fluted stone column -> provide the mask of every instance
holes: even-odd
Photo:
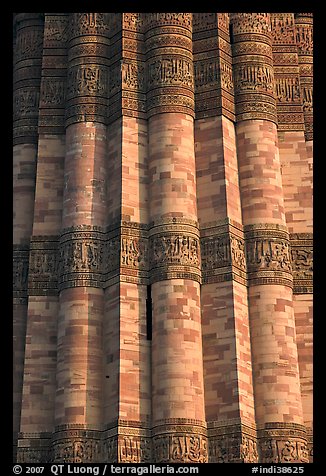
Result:
[[[151,340],[147,331],[148,285],[147,246],[148,201],[147,132],[145,75],[144,28],[143,13],[111,13],[109,17],[110,31],[110,65],[108,133],[107,163],[109,182],[107,189],[107,245],[109,256],[105,263],[105,269],[104,360],[105,375],[104,398],[104,409],[103,460],[122,463],[151,463]]]
[[[299,193],[299,200],[297,200],[297,209],[304,209],[304,218],[301,222],[299,227],[293,227],[293,241],[292,254],[294,278],[294,300],[295,312],[297,316],[299,356],[299,366],[301,378],[304,418],[308,429],[308,441],[310,461],[312,461],[313,447],[312,449],[313,389],[312,385],[313,379],[313,356],[311,351],[313,336],[313,301],[312,297],[313,287],[313,232],[312,228],[313,212],[312,198],[313,178],[313,13],[295,13],[295,29],[302,99],[305,129],[305,150],[300,155],[300,171],[301,185],[297,189]]]
[[[57,351],[57,381],[55,415],[55,433],[53,437],[54,461],[93,462],[101,460],[102,399],[103,387],[102,350],[102,324],[104,309],[104,301],[101,272],[102,268],[104,231],[106,203],[106,134],[108,87],[108,30],[107,13],[71,13],[69,20],[69,32],[66,113],[66,152],[64,170],[64,184],[62,224],[59,246],[59,273],[60,307],[58,320]]]
[[[44,22],[42,13],[18,13],[14,18],[16,34],[14,53],[13,100],[13,188],[14,195],[13,202],[13,292],[14,301],[13,318],[13,371],[14,375],[13,384],[13,425],[14,447],[16,447],[18,431],[23,432],[19,435],[21,448],[17,456],[19,460],[24,460],[26,454],[31,454],[29,440],[22,441],[30,437],[23,433],[34,431],[29,428],[30,419],[25,413],[21,422],[22,392],[24,367],[27,309],[28,268],[30,239],[32,234],[37,156],[39,105]]]
[[[313,339],[313,303],[312,299],[313,285],[313,216],[312,211],[313,165],[312,144],[313,126],[312,103],[313,46],[312,23],[312,13],[273,13],[272,18],[273,54],[274,69],[277,74],[276,79],[279,147],[280,155],[286,221],[290,236],[293,279],[293,305],[296,327],[299,369],[304,421],[307,429],[309,460],[312,461],[312,424],[313,414],[312,385],[313,377],[312,372],[313,364],[311,351]]]
[[[147,101],[149,152],[149,176],[150,226],[149,230],[150,252],[149,262],[153,309],[152,364],[152,413],[153,459],[157,462],[207,462],[207,444],[205,423],[200,300],[200,256],[196,201],[195,162],[194,157],[194,95],[192,45],[192,13],[149,13],[146,19],[145,41],[147,69]]]
[[[242,210],[246,247],[247,270],[249,289],[249,309],[254,381],[255,411],[260,450],[260,462],[307,462],[306,430],[303,424],[295,324],[293,310],[293,283],[289,245],[289,236],[285,218],[276,121],[276,107],[274,95],[274,76],[272,56],[272,43],[269,13],[238,13],[231,15],[233,40],[233,54],[235,89],[237,143]]]
[[[252,376],[252,367],[244,242],[236,144],[234,91],[229,21],[229,13],[195,13],[193,17],[193,44],[195,72],[195,139],[198,217],[200,225],[202,269],[201,304],[202,318],[205,405],[209,444],[209,463],[258,462]]]
[[[33,433],[33,442],[29,450],[25,449],[24,456],[20,454],[20,460],[29,461],[48,461],[51,439],[54,428],[54,402],[56,379],[56,347],[58,307],[57,256],[58,238],[60,233],[62,208],[63,168],[65,151],[64,118],[64,100],[66,65],[66,36],[68,19],[66,14],[44,14],[44,32],[39,112],[39,135],[37,155],[37,172],[35,193],[33,227],[30,248],[28,287],[29,296],[25,350],[25,373],[23,394],[24,406],[22,414],[22,431]]]

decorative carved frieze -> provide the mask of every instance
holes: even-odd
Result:
[[[201,262],[200,253],[200,245],[198,228],[195,227],[192,222],[173,219],[173,221],[162,224],[156,223],[155,226],[149,229],[149,254],[148,258],[150,273],[150,278],[152,282],[168,279],[177,278],[193,279],[199,282],[201,281],[201,273],[200,266]]]
[[[281,284],[293,287],[292,269],[290,253],[289,238],[288,234],[283,227],[271,224],[263,224],[258,226],[254,225],[249,225],[244,227],[246,246],[246,255],[247,269],[249,284]]]
[[[90,121],[107,123],[108,112],[109,64],[108,46],[109,44],[108,13],[72,13],[70,16],[70,32],[68,46],[68,62],[67,81],[66,104],[66,126],[76,122]]]
[[[207,60],[199,61],[194,62],[194,71],[195,87],[198,91],[203,89],[210,88],[213,84],[217,85],[220,78],[220,72],[219,65],[218,61],[212,58]]]
[[[221,14],[213,14],[218,16],[215,20],[215,28],[206,33],[211,37],[204,39],[198,33],[194,33],[193,45],[194,57],[195,110],[198,119],[222,114],[234,121],[234,100],[233,96],[234,92],[232,61],[229,34],[229,30],[224,31],[225,22],[228,23],[228,19],[220,19]],[[202,14],[193,14],[196,16]]]
[[[313,140],[313,107],[312,100],[313,80],[312,76],[313,58],[313,21],[312,14],[308,13],[295,14],[295,39],[297,48],[299,67],[301,89],[301,93],[303,100],[303,109],[305,128],[305,137],[307,141]]]
[[[64,134],[64,128],[66,92],[67,46],[69,23],[69,14],[45,14],[44,37],[44,48],[42,62],[42,75],[40,93],[39,114],[38,133],[53,134]]]
[[[194,107],[194,99],[185,95],[171,94],[167,91],[164,93],[161,89],[160,95],[154,96],[147,98],[147,109],[149,117],[154,114],[158,113],[171,112],[178,112],[185,113],[190,115],[194,115],[193,111]]]
[[[101,13],[98,12],[94,13],[71,13],[70,34],[70,39],[76,36],[85,35],[105,35],[108,33],[109,25],[108,18],[110,14],[106,13]]]
[[[183,27],[189,30],[192,26],[192,13],[171,13],[161,12],[159,13],[149,13],[145,14],[146,24],[146,29],[147,31],[154,27],[171,26],[176,26]]]
[[[160,58],[155,57],[155,58],[147,63],[147,85],[149,88],[154,87],[172,85],[178,85],[187,86],[191,88],[193,87],[193,67],[191,62],[181,57],[165,57]]]
[[[313,53],[313,36],[312,29],[310,25],[296,23],[296,44],[298,48],[298,54],[301,55],[312,55]]]
[[[193,91],[194,85],[192,55],[192,43],[186,39],[191,39],[192,23],[192,14],[188,13],[147,13],[146,18],[145,38],[147,94],[146,103],[148,117],[161,112],[181,112],[194,115],[194,96]],[[155,47],[155,41],[160,41],[159,48]],[[175,38],[181,39],[178,43]]]
[[[310,86],[311,85],[307,86],[303,86],[302,90],[303,96],[303,107],[304,113],[312,113],[313,111],[313,90],[312,85]]]
[[[147,57],[154,56],[156,55],[155,49],[162,49],[158,52],[161,54],[164,53],[164,49],[167,46],[174,48],[177,53],[182,52],[183,55],[191,58],[192,43],[191,39],[183,35],[175,36],[177,35],[170,35],[168,32],[163,35],[156,35],[149,38],[146,41]]]
[[[293,14],[289,13],[290,14],[279,13],[275,14],[271,13],[271,34],[273,41],[273,45],[279,45],[293,44],[295,37],[295,30]]]
[[[241,224],[240,228],[224,220],[220,223],[214,222],[207,224],[205,228],[201,229],[201,245],[202,267],[202,275],[203,283],[210,283],[215,282],[228,281],[233,279],[242,284],[247,284],[246,275],[245,244]]]
[[[30,245],[29,265],[28,284],[28,295],[57,295],[58,291],[58,237],[54,236],[33,236]]]
[[[143,436],[137,435],[118,435],[118,462],[123,463],[151,463],[151,439]]]
[[[238,93],[249,91],[254,91],[273,92],[274,82],[274,76],[273,69],[270,65],[258,64],[256,65],[251,63],[249,64],[244,64],[242,63],[235,65],[234,70],[235,92]]]
[[[13,138],[14,144],[27,143],[37,143],[37,131],[39,111],[40,86],[43,43],[44,20],[43,14],[36,13],[16,14],[16,37],[14,57],[13,114]]]
[[[69,19],[67,14],[54,14],[45,14],[44,40],[44,46],[48,48],[65,48],[68,39],[69,25]]]
[[[304,130],[304,121],[302,105],[302,96],[300,84],[297,48],[295,42],[295,36],[294,13],[272,13],[271,17],[273,44],[273,57],[275,77],[275,94],[277,110],[278,126],[279,131],[283,130],[286,131],[290,130],[295,131]]]
[[[123,29],[129,30],[132,31],[143,32],[144,24],[144,13],[123,13]]]
[[[59,259],[59,267],[58,272],[60,289],[68,287],[83,286],[102,287],[102,269],[104,241],[104,237],[102,231],[97,227],[86,226],[82,227],[73,227],[69,230],[64,230],[60,238]]]
[[[26,28],[20,29],[18,26],[17,30],[17,34],[15,46],[15,58],[16,62],[32,59],[36,58],[41,57],[42,53],[43,43],[43,32],[41,28]]]
[[[231,13],[231,21],[233,28],[233,34],[237,35],[250,33],[259,34],[268,38],[270,34],[271,29],[270,20],[270,13]]]
[[[99,431],[83,429],[72,429],[68,430],[63,430],[59,432],[55,432],[53,435],[52,444],[52,460],[55,464],[57,462],[68,463],[98,463],[103,461],[102,456],[102,440],[101,442],[102,433]]]
[[[66,89],[65,78],[47,77],[42,80],[41,94],[40,101],[40,108],[45,107],[59,107],[63,108],[65,103],[65,97]]]
[[[229,275],[229,273],[233,272],[237,274],[242,278],[241,283],[246,276],[245,247],[244,240],[235,235],[224,233],[213,237],[203,238],[201,240],[202,268],[203,272],[203,282],[211,282],[220,281],[224,275]]]
[[[233,40],[232,44],[235,97],[237,120],[256,119],[266,119],[277,123],[276,110],[276,104],[274,96],[274,75],[272,57],[272,42],[269,13],[237,13],[231,15],[232,34]]]
[[[101,96],[106,97],[108,84],[108,70],[103,66],[92,64],[85,65],[77,65],[70,68],[68,72],[67,81],[67,100],[77,96]]]
[[[103,439],[103,460],[105,461],[114,462],[118,462],[118,438],[115,434],[115,436],[111,436]]]
[[[306,428],[301,425],[281,423],[267,423],[265,429],[258,430],[258,435],[260,450],[260,461],[263,463],[309,463],[309,456],[307,444]]]
[[[43,463],[47,463],[51,462],[51,433],[43,432],[36,433],[18,433],[17,459],[17,463],[32,463],[36,464]]]
[[[145,68],[143,64],[135,61],[128,60],[122,62],[121,69],[121,77],[122,87],[126,87],[126,88],[145,92]]]
[[[275,79],[275,89],[276,97],[277,101],[282,102],[295,102],[300,103],[301,96],[300,95],[300,86],[299,79],[296,75],[296,77],[280,77]]]
[[[201,282],[201,274],[204,283],[234,279],[245,285],[247,276],[250,283],[279,283],[291,285],[293,276],[295,293],[312,292],[312,234],[291,234],[291,248],[289,242],[287,232],[282,227],[270,225],[252,226],[245,227],[245,240],[242,231],[229,224],[215,225],[202,230],[200,240],[196,222],[179,219],[148,225],[124,222],[106,231],[98,227],[80,226],[64,230],[59,241],[57,237],[45,236],[34,236],[29,247],[17,247],[14,251],[14,292],[16,297],[27,297],[27,282],[29,295],[42,295],[57,294],[58,290],[68,287],[85,286],[106,287],[117,274],[124,280],[146,284],[149,278],[153,281],[175,277],[186,277]]]
[[[258,451],[256,430],[240,423],[236,424],[223,425],[222,422],[208,422],[209,454],[209,462],[216,463],[257,463],[259,460]]]
[[[35,116],[38,116],[39,96],[40,96],[39,90],[29,86],[18,90],[14,92],[13,99],[13,120],[16,121],[26,118],[35,118]]]
[[[313,238],[312,233],[298,233],[290,235],[291,251],[291,256],[293,275],[294,286],[293,290],[294,294],[311,293],[313,292]]]
[[[29,264],[29,247],[21,245],[14,245],[13,248],[13,298],[27,299],[28,272]]]
[[[217,25],[217,17],[219,14],[211,12],[212,13],[193,13],[193,30],[195,34],[199,31],[206,31],[214,29],[216,29]]]
[[[152,440],[154,461],[158,463],[203,463],[208,462],[208,444],[205,427],[197,426],[193,424],[189,424],[181,423],[171,424],[167,422],[166,424],[153,428],[153,438]]]

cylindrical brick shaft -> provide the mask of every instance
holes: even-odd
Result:
[[[101,271],[106,202],[105,198],[106,178],[106,136],[108,77],[108,59],[107,14],[101,13],[70,13],[66,110],[66,152],[64,174],[64,189],[59,271],[60,307],[58,323],[57,370],[57,385],[55,414],[54,461],[94,462],[100,460],[100,432],[103,422],[102,415],[102,322],[104,310],[104,301],[101,277]],[[69,429],[75,430],[70,434]]]
[[[194,147],[194,108],[192,46],[192,15],[187,13],[152,13],[147,15],[145,39],[148,80],[147,102],[149,149],[150,217],[151,221],[150,236],[150,258],[153,312],[152,369],[152,408],[153,454],[155,462],[207,462],[207,445],[205,425],[200,299],[199,236],[197,219]]]
[[[295,326],[293,311],[291,264],[289,254],[289,238],[286,226],[284,210],[282,184],[277,137],[275,100],[273,94],[273,71],[270,26],[270,15],[265,13],[231,14],[233,41],[233,52],[237,124],[236,126],[243,221],[245,233],[249,296],[249,307],[253,365],[256,421],[260,446],[260,461],[265,462],[306,462],[306,437],[303,422]]]
[[[27,310],[27,293],[29,249],[30,239],[32,232],[36,170],[37,146],[38,137],[37,129],[39,110],[38,111],[40,89],[43,36],[43,13],[16,13],[14,20],[14,26],[16,33],[14,52],[13,97],[13,191],[13,289],[14,293],[13,316],[13,420],[14,449],[16,446],[17,434],[20,430],[25,343]]]

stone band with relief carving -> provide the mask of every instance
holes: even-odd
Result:
[[[15,15],[16,42],[14,52],[14,73],[13,96],[13,145],[25,143],[37,143],[41,73],[42,63],[44,14],[40,13],[20,13]]]
[[[53,462],[74,463],[99,463],[103,461],[102,456],[102,444],[101,442],[102,432],[94,430],[84,429],[68,429],[66,430],[56,431],[53,436],[52,447],[52,457]]]
[[[190,420],[189,423],[184,422],[185,419],[175,419],[175,422],[171,421],[153,428],[153,451],[154,461],[158,463],[203,463],[208,462],[208,444],[206,428]]]
[[[76,122],[93,121],[107,124],[108,110],[109,66],[108,46],[109,44],[109,14],[105,13],[70,13],[70,19],[69,28],[67,83],[66,106],[66,126]]]
[[[215,224],[215,226],[201,230],[201,245],[202,267],[203,283],[209,283],[225,281],[234,279],[242,284],[247,284],[246,277],[245,245],[243,231],[230,224]]]
[[[292,268],[293,274],[294,286],[293,290],[294,294],[313,293],[313,237],[312,233],[297,233],[290,235]]]
[[[119,420],[119,424],[115,423],[103,433],[103,439],[102,448],[104,461],[108,461],[126,463],[149,463],[153,461],[152,456],[152,447],[151,432],[147,425],[140,422],[133,421]]]
[[[179,112],[194,115],[194,84],[191,35],[192,29],[192,14],[188,13],[147,13],[145,24],[145,39],[147,83],[146,101],[148,118],[157,113],[168,112]],[[160,39],[160,44],[153,48],[153,43],[156,37]],[[176,38],[181,39],[176,49]]]
[[[270,24],[270,13],[232,13],[231,18],[233,41],[232,48],[233,52],[234,80],[236,111],[237,120],[256,119],[266,119],[277,123],[276,105],[274,95],[274,79],[272,49],[272,42]],[[262,51],[262,44],[264,49],[264,54]]]
[[[204,282],[217,282],[234,279],[246,285],[246,271],[250,283],[281,283],[291,285],[293,272],[294,293],[312,292],[313,263],[312,234],[292,234],[290,243],[285,229],[275,225],[250,226],[245,227],[246,247],[242,231],[228,225],[209,228],[201,231],[201,238],[199,244],[199,234],[196,224],[180,219],[155,226],[128,222],[122,222],[113,229],[106,231],[98,227],[80,226],[64,230],[60,239],[56,236],[33,236],[30,247],[16,247],[14,251],[14,292],[16,297],[27,296],[27,282],[29,295],[56,295],[59,289],[77,286],[85,286],[106,287],[112,278],[120,272],[122,280],[147,284],[150,272],[152,281],[170,279],[166,276],[189,278],[201,282],[201,272]]]
[[[32,433],[28,432],[21,432],[17,435],[20,441],[18,441],[17,454],[17,463],[32,463],[36,464],[45,463],[50,463],[52,459],[50,444],[52,436],[52,433],[48,432],[38,432]]]
[[[305,126],[305,137],[307,141],[313,140],[313,13],[295,13],[295,27],[296,43],[298,50],[301,94],[303,101],[303,110]]]
[[[271,224],[264,224],[260,225],[249,225],[244,227],[246,246],[247,275],[249,284],[253,285],[266,284],[280,284],[292,287],[293,283],[289,236],[284,226]]]
[[[189,222],[179,223],[171,222],[173,223],[160,224],[149,229],[149,269],[151,282],[176,278],[191,279],[201,283],[201,267],[199,230]]]
[[[257,432],[259,440],[261,456],[261,462],[266,463],[308,463],[309,459],[307,443],[306,427],[301,425],[292,423],[286,423],[273,422],[269,423],[266,423],[264,429],[258,429]]]
[[[102,287],[102,266],[104,250],[104,240],[105,236],[102,230],[98,227],[84,226],[79,226],[64,230],[60,238],[59,265],[58,273],[59,277],[59,285],[60,289],[69,287],[82,286]]]
[[[257,463],[259,459],[256,430],[240,423],[236,424],[223,425],[222,422],[210,422],[208,425],[209,449],[209,462],[216,463],[237,463],[241,462],[246,463]]]
[[[27,294],[28,283],[29,261],[29,245],[14,245],[13,248],[13,296],[16,301],[19,300],[23,303],[23,302],[27,301],[28,292]]]
[[[28,291],[29,295],[58,295],[58,236],[33,236],[30,245],[29,267],[28,284]]]

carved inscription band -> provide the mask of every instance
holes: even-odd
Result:
[[[243,233],[240,229],[231,225],[221,225],[202,230],[201,247],[203,283],[208,283],[226,281],[234,279],[242,284],[246,284],[246,272],[245,243]]]
[[[51,441],[42,434],[21,434],[21,441],[18,450],[18,463],[37,461],[45,462],[82,463],[94,463],[103,461],[127,463],[149,463],[154,461],[158,463],[203,463],[208,462],[208,444],[205,427],[193,424],[190,419],[188,424],[183,423],[162,425],[152,430],[135,427],[134,421],[127,425],[118,425],[109,430],[103,431],[75,428],[57,431],[52,436]],[[38,446],[24,447],[23,443],[27,438],[29,442],[38,441]]]
[[[247,275],[249,284],[283,284],[292,287],[293,283],[292,270],[289,242],[289,236],[285,228],[278,225],[268,224],[259,226],[255,225],[244,226],[244,230],[246,241],[246,249]]]
[[[232,51],[233,51],[235,98],[237,120],[254,119],[266,119],[277,123],[276,105],[274,94],[274,78],[272,48],[272,42],[269,13],[232,13],[231,18],[233,37]]]
[[[26,303],[28,296],[28,285],[29,263],[29,247],[21,245],[14,245],[13,250],[13,294],[14,300],[18,303]]]
[[[218,422],[209,422],[208,425],[209,449],[209,462],[216,463],[225,463],[229,462],[238,463],[256,463],[259,461],[259,457],[256,430],[245,425],[241,424],[231,424],[227,426],[223,426]]]
[[[295,23],[293,14],[237,13],[194,14],[186,13],[95,13],[47,14],[37,14],[16,14],[14,106],[14,143],[36,142],[38,126],[45,132],[52,131],[63,132],[63,112],[65,107],[65,125],[88,120],[109,123],[121,114],[146,118],[158,112],[181,112],[189,114],[201,118],[222,113],[234,121],[234,92],[236,105],[237,120],[257,118],[279,121],[282,130],[291,130],[291,123],[297,124],[295,130],[302,130],[304,116],[306,136],[309,141],[312,137],[312,52],[313,48],[312,19],[310,14],[295,14]],[[110,40],[122,29],[127,33],[122,44],[122,52],[117,56],[117,42]],[[278,72],[279,60],[289,64]],[[293,56],[299,57],[299,63],[291,66]],[[229,34],[229,20],[231,25],[232,39]],[[277,116],[275,98],[279,104]],[[192,38],[192,23],[195,27]],[[42,65],[42,82],[40,91]]]
[[[265,463],[270,463],[274,462],[279,463],[294,463],[298,462],[305,463],[309,463],[309,457],[307,443],[306,427],[297,424],[275,423],[267,423],[265,429],[258,430],[257,432],[260,444],[261,457],[261,461]]]
[[[298,233],[290,235],[291,245],[291,255],[294,286],[293,292],[296,294],[313,293],[313,237],[312,233]]]
[[[14,145],[24,143],[37,143],[40,90],[42,60],[44,19],[44,15],[39,13],[21,13],[15,15],[16,39],[14,58],[13,110],[13,141]]]
[[[208,447],[207,432],[205,427],[191,422],[187,424],[180,419],[180,422],[172,423],[166,423],[153,428],[153,454],[155,462],[164,463],[170,462],[177,463],[203,463],[208,462]]]
[[[313,284],[313,243],[312,234],[292,234],[289,241],[289,234],[282,227],[275,225],[247,226],[244,231],[232,225],[215,226],[201,231],[201,239],[197,227],[191,222],[172,222],[155,226],[126,222],[106,230],[93,226],[80,226],[64,230],[61,236],[33,236],[29,247],[15,245],[13,257],[13,281],[14,297],[27,300],[27,295],[56,295],[59,290],[69,287],[82,286],[107,287],[120,274],[122,280],[142,284],[175,278],[191,279],[198,282],[207,283],[226,281],[234,279],[242,284],[283,284],[294,288],[294,293],[311,293]]]

